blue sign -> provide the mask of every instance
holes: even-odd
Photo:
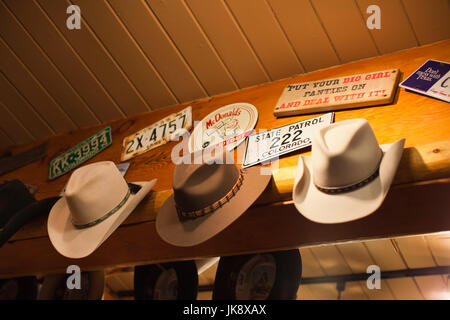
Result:
[[[450,103],[450,64],[448,63],[435,60],[428,60],[410,76],[400,84],[400,87],[433,97]]]

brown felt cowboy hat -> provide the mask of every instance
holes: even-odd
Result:
[[[214,157],[196,164],[189,160],[190,164],[182,163],[175,167],[173,177],[173,188],[174,194],[168,198],[159,211],[156,221],[156,230],[162,239],[173,245],[184,247],[197,245],[211,238],[223,230],[243,214],[263,192],[271,179],[271,175],[261,175],[259,166],[246,169],[239,169],[230,158],[230,153],[225,151]]]

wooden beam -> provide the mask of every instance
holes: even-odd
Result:
[[[291,202],[268,205],[251,208],[229,227],[211,239],[199,245],[191,247],[175,247],[164,242],[157,234],[154,220],[121,227],[91,255],[83,259],[68,259],[58,254],[51,244],[48,237],[42,237],[5,244],[0,251],[0,277],[33,274],[37,272],[43,273],[64,272],[68,265],[77,264],[84,270],[103,269],[110,266],[123,267],[133,265],[239,254],[287,249],[326,243],[330,243],[438,232],[450,230],[450,221],[447,214],[450,210],[450,180],[429,183],[395,187],[390,191],[381,207],[374,213],[363,219],[341,224],[317,224],[303,217]]]
[[[405,184],[409,183],[450,177],[450,140],[445,140],[421,146],[413,147],[405,149],[400,165],[393,184]],[[295,175],[297,168],[298,156],[287,158],[282,160],[285,167],[274,169],[272,181],[267,189],[259,199],[254,204],[258,206],[292,199],[292,192]],[[123,225],[127,225],[151,221],[155,221],[157,213],[164,202],[172,193],[170,189],[157,192],[153,192],[148,195],[128,218],[124,221]],[[47,217],[42,216],[22,227],[10,240],[14,241],[45,236],[47,235],[46,222]]]

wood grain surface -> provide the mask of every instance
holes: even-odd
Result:
[[[156,186],[124,223],[99,249],[87,258],[78,260],[65,259],[54,250],[47,236],[46,217],[37,218],[24,227],[6,244],[0,250],[0,276],[43,273],[62,269],[70,264],[75,263],[86,269],[119,265],[131,265],[156,261],[165,261],[297,247],[314,244],[364,238],[375,238],[450,230],[449,219],[444,219],[449,210],[450,172],[450,109],[447,103],[398,88],[393,104],[371,108],[354,109],[336,112],[335,121],[357,118],[366,118],[373,128],[380,144],[389,143],[401,138],[406,138],[405,151],[391,191],[382,207],[373,215],[354,222],[330,226],[312,223],[301,216],[291,203],[292,186],[299,153],[283,157],[275,164],[278,168],[270,185],[253,207],[222,233],[201,245],[190,248],[178,248],[164,243],[156,234],[154,221],[159,208],[171,193],[171,182],[174,165],[171,160],[171,151],[177,142],[171,142],[130,160],[131,166],[125,178],[130,182],[159,178]],[[256,129],[269,129],[306,119],[312,116],[299,116],[277,119],[272,112],[282,90],[288,84],[394,68],[400,69],[402,79],[411,73],[427,59],[431,58],[443,61],[450,61],[450,40],[322,70],[198,101],[191,103],[194,121],[199,120],[216,108],[235,102],[246,102],[255,105],[260,113]],[[56,156],[101,129],[106,124],[50,138],[47,157],[42,160],[0,177],[0,180],[15,178],[39,187],[35,198],[40,199],[58,195],[70,177],[70,173],[51,181],[47,181],[49,161]],[[185,108],[189,104],[182,104],[176,106],[139,115],[110,123],[113,131],[113,145],[86,163],[109,160],[119,164],[123,138],[170,114]],[[11,149],[14,154],[39,144],[41,141]],[[237,160],[242,161],[244,144],[237,149]]]

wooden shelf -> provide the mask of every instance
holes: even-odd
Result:
[[[450,197],[450,109],[448,103],[410,92],[399,88],[394,103],[383,106],[355,109],[336,112],[335,119],[339,121],[354,118],[366,118],[373,128],[380,144],[389,143],[401,138],[406,138],[405,150],[393,186],[381,208],[369,217],[353,222],[335,225],[323,225],[310,222],[298,213],[291,201],[291,193],[299,153],[281,158],[271,184],[254,206],[223,232],[203,244],[188,248],[175,247],[165,243],[158,237],[155,228],[155,217],[161,205],[171,193],[171,183],[173,168],[170,155],[175,141],[128,161],[132,164],[125,178],[130,182],[159,178],[155,188],[112,236],[90,256],[83,259],[67,259],[58,254],[49,241],[46,228],[46,217],[39,217],[25,226],[6,244],[0,249],[0,277],[57,272],[62,271],[70,264],[77,264],[84,270],[117,266],[125,266],[149,263],[291,248],[315,244],[446,231],[450,230]],[[111,123],[113,131],[113,145],[86,163],[109,160],[119,164],[123,138],[162,118],[187,106],[192,105],[194,120],[199,120],[216,108],[234,102],[247,102],[256,106],[259,112],[258,129],[270,129],[312,117],[311,115],[281,118],[277,119],[273,114],[273,108],[283,88],[286,84],[395,68],[399,68],[403,75],[409,75],[428,58],[450,62],[450,40],[322,70],[210,98],[168,108]],[[0,180],[16,178],[30,184],[38,186],[37,199],[58,195],[70,177],[70,173],[51,181],[47,181],[49,160],[105,126],[99,126],[51,138],[46,158],[0,177]],[[39,143],[13,148],[13,153],[19,152]],[[238,160],[242,161],[243,151],[243,145],[238,150]]]

